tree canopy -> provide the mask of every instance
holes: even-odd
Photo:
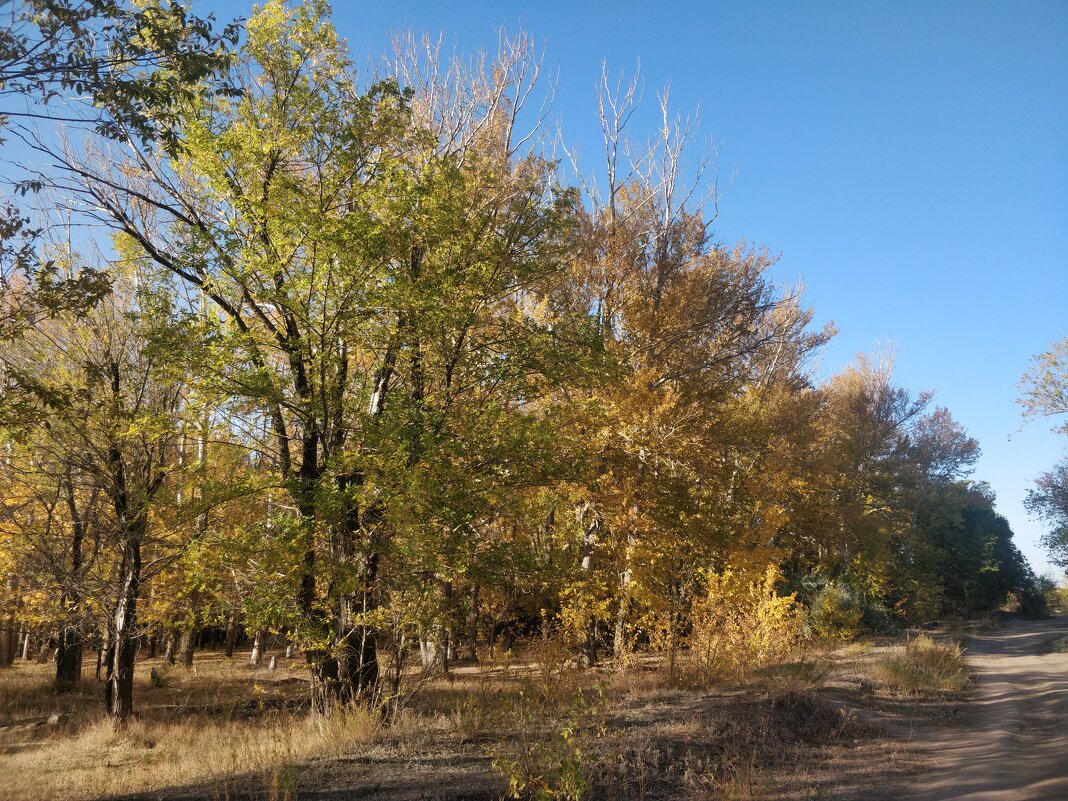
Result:
[[[82,87],[96,98],[88,127],[63,141],[16,127],[42,163],[23,188],[50,188],[65,213],[94,224],[95,245],[82,254],[30,235],[28,216],[13,206],[4,229],[5,408],[0,557],[8,634],[19,625],[55,631],[64,654],[93,641],[104,656],[109,711],[123,719],[133,710],[132,669],[138,642],[189,639],[201,627],[283,632],[305,655],[314,709],[325,714],[350,701],[395,706],[413,642],[429,667],[476,655],[479,640],[537,632],[562,638],[589,663],[650,648],[674,654],[723,617],[722,605],[760,603],[792,593],[814,609],[833,595],[872,627],[994,608],[1032,579],[988,488],[967,481],[979,448],[947,410],[895,384],[889,358],[865,358],[823,382],[810,366],[834,328],[815,329],[802,292],[775,279],[775,259],[765,249],[717,241],[704,170],[689,164],[694,131],[661,102],[662,132],[647,144],[628,141],[627,123],[636,109],[635,86],[602,84],[599,104],[607,159],[604,181],[567,179],[537,104],[542,62],[528,37],[502,38],[498,52],[471,59],[403,38],[381,74],[360,78],[322,3],[268,1],[251,14],[240,41],[175,3],[33,3],[35,32],[12,32],[3,88],[49,102],[58,89]],[[58,660],[57,680],[76,681],[73,657]],[[782,601],[776,615],[793,622],[792,602]],[[78,49],[83,37],[114,46]]]

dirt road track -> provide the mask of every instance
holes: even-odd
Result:
[[[1068,615],[1042,621],[1010,620],[1003,629],[977,635],[968,642],[967,657],[978,682],[978,696],[973,702],[975,716],[967,723],[922,734],[921,747],[930,757],[931,769],[924,772],[906,797],[916,801],[1068,801],[1068,651],[1055,648],[1068,649]]]

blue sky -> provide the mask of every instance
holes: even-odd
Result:
[[[497,27],[524,28],[545,46],[547,65],[559,71],[554,113],[568,139],[594,162],[598,146],[594,91],[603,59],[613,69],[632,71],[640,60],[645,89],[647,125],[654,124],[656,89],[670,82],[672,100],[683,112],[700,109],[703,136],[717,144],[724,187],[716,235],[726,243],[743,239],[782,254],[776,272],[783,281],[803,280],[818,323],[833,319],[840,330],[822,361],[825,376],[849,362],[855,353],[893,344],[898,382],[916,392],[929,389],[980,442],[984,452],[974,477],[990,482],[1023,550],[1040,573],[1049,568],[1037,542],[1043,526],[1029,519],[1021,503],[1033,478],[1056,461],[1068,442],[1039,420],[1021,429],[1017,383],[1031,356],[1068,333],[1064,304],[1068,291],[1068,2],[658,2],[336,2],[334,20],[361,65],[384,51],[391,32],[407,29],[445,35],[446,41],[466,50],[495,47]],[[248,13],[244,3],[200,3],[223,17]]]
[[[684,111],[700,108],[703,135],[718,145],[721,176],[734,178],[723,194],[716,234],[724,241],[747,240],[782,254],[776,273],[785,281],[802,279],[819,323],[833,318],[840,331],[822,361],[825,375],[840,368],[856,354],[890,342],[897,348],[897,381],[915,391],[930,389],[979,440],[984,452],[974,477],[991,483],[1025,553],[1040,573],[1048,566],[1036,542],[1043,528],[1029,519],[1021,504],[1032,478],[1055,462],[1067,443],[1040,421],[1021,428],[1016,385],[1031,356],[1068,333],[1064,304],[1068,291],[1068,2],[778,3],[615,2],[455,3],[396,1],[388,3],[335,3],[335,21],[360,64],[384,50],[390,32],[407,28],[439,34],[464,49],[493,48],[496,26],[523,27],[546,47],[546,64],[560,70],[555,110],[567,139],[594,160],[596,153],[595,87],[603,58],[611,68],[631,70],[641,61],[648,124],[653,124],[655,90],[670,81],[672,101]]]

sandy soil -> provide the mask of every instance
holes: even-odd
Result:
[[[979,683],[966,720],[960,724],[915,731],[925,769],[905,796],[913,801],[1066,801],[1068,794],[1068,615],[1043,621],[1009,620],[1003,629],[977,634],[968,641],[967,657]]]

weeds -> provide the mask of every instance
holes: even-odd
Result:
[[[874,677],[895,691],[910,694],[941,693],[958,693],[963,691],[969,683],[969,671],[960,645],[955,643],[943,643],[921,634],[873,665]]]
[[[826,745],[859,733],[854,718],[806,693],[787,693],[766,699],[739,699],[726,709],[709,710],[684,726],[653,726],[641,733],[627,726],[608,727],[603,716],[580,711],[577,719],[585,723],[567,722],[564,727],[525,737],[511,755],[497,754],[494,764],[508,782],[507,798],[529,801],[579,801],[586,798],[638,801],[655,798],[701,799],[706,798],[742,799],[758,797],[764,771],[787,760],[802,747]]]

